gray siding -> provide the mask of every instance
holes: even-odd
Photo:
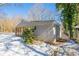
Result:
[[[35,34],[37,35],[37,39],[44,40],[51,40],[55,38],[56,37],[54,33],[53,26],[47,26],[43,25],[45,26],[41,25],[43,26],[37,26],[36,29]]]

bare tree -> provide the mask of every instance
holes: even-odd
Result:
[[[34,6],[28,11],[28,15],[27,19],[32,20],[30,21],[41,20],[53,20],[53,16],[54,16],[52,12],[49,10],[43,7],[43,4],[34,4]]]

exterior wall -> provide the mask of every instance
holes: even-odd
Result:
[[[35,34],[37,35],[37,39],[43,40],[47,40],[51,39],[51,40],[55,38],[55,31],[54,33],[55,29],[53,29],[53,26],[47,26],[49,25],[45,26],[46,25],[42,26],[37,26],[36,29]]]
[[[59,28],[58,29],[55,26],[52,26],[52,25],[38,25],[38,26],[36,26],[36,29],[35,32],[34,32],[37,37],[37,39],[39,39],[39,40],[46,40],[47,41],[47,40],[51,40],[57,37],[59,37],[60,34],[60,32],[59,32]],[[24,29],[24,27],[17,27],[15,33],[17,36],[20,36],[22,33]],[[56,29],[57,29],[57,30]],[[57,31],[58,30],[58,31]]]

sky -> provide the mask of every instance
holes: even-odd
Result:
[[[27,13],[30,9],[31,8],[33,7],[34,3],[18,3],[14,4],[10,3],[9,4],[5,4],[1,6],[0,7],[0,13],[5,13],[8,17],[12,17],[18,15],[24,17],[28,16],[27,15]],[[50,10],[55,16],[57,14],[56,5],[55,3],[44,3],[42,6],[47,9]],[[57,16],[56,18],[58,18]]]

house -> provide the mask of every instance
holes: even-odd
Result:
[[[22,33],[25,28],[25,27],[29,27],[34,26],[36,27],[36,29],[34,33],[36,35],[37,39],[41,39],[42,41],[42,39],[47,40],[49,39],[60,38],[60,25],[55,22],[56,21],[50,20],[46,20],[48,21],[23,21],[19,23],[16,27],[15,32],[16,35],[18,36],[22,35]]]

